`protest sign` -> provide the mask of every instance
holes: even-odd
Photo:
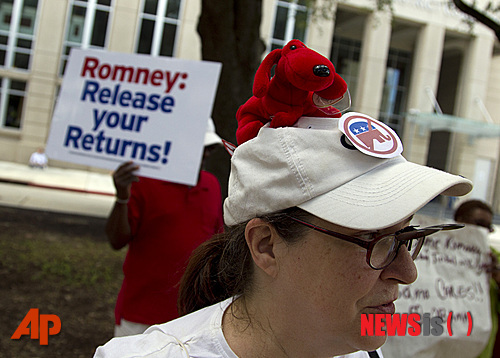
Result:
[[[173,58],[90,50],[73,49],[68,62],[61,90],[52,121],[46,151],[50,158],[102,168],[115,169],[121,163],[130,160],[141,166],[138,175],[191,185],[196,185],[202,156],[204,135],[212,108],[221,67],[220,63],[182,60]]]
[[[421,319],[421,329],[418,335],[406,334],[389,336],[382,349],[385,358],[408,357],[424,358],[439,357],[477,357],[487,344],[491,329],[489,277],[485,270],[490,261],[487,230],[469,224],[465,228],[453,231],[443,231],[427,237],[419,256],[415,261],[418,271],[418,278],[413,284],[399,287],[399,297],[396,303],[396,313],[403,314],[419,313]],[[422,227],[438,224],[432,217],[416,216],[412,222],[412,226],[418,224]]]

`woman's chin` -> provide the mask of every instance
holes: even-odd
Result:
[[[387,336],[383,335],[385,336],[368,336],[360,337],[359,346],[359,350],[369,351],[373,351],[379,348],[386,342]]]

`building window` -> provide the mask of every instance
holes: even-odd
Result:
[[[136,52],[142,54],[149,54],[155,56],[168,56],[172,57],[175,53],[177,30],[180,25],[179,19],[182,0],[144,0],[144,4],[142,12],[140,16],[140,30],[137,42]]]
[[[26,82],[0,77],[0,113],[1,127],[3,129],[21,129],[21,121],[23,109],[23,105],[25,96]]]
[[[2,0],[0,3],[0,66],[25,70],[29,70],[32,54],[32,49],[34,41],[34,36],[38,3],[38,0]]]
[[[379,115],[379,119],[386,123],[396,131],[401,136],[403,132],[404,118],[406,110],[406,106],[411,66],[411,54],[410,52],[391,49],[388,55],[387,66],[382,101]]]
[[[107,47],[108,32],[110,28],[109,24],[111,19],[112,4],[113,0],[70,0],[70,2],[66,33],[61,60],[61,68],[60,73],[63,74],[65,69],[68,57],[72,48],[103,48]]]
[[[273,34],[270,43],[270,50],[281,48],[292,39],[297,39],[303,42],[305,42],[309,18],[309,12],[306,5],[307,0],[278,0],[275,17]]]
[[[338,37],[334,37],[333,39],[330,59],[334,65],[336,72],[347,82],[351,98],[355,98],[358,83],[361,47],[361,41]]]

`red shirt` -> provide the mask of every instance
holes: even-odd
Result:
[[[166,322],[178,317],[177,304],[178,284],[183,273],[190,254],[196,247],[214,234],[222,231],[223,225],[220,186],[216,177],[209,173],[202,171],[197,185],[194,187],[141,177],[139,182],[133,182],[128,209],[129,222],[133,237],[123,266],[124,280],[118,298],[115,311],[116,323],[119,324],[121,318],[134,322],[149,325]]]

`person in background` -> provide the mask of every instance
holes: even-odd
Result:
[[[44,150],[44,148],[40,147],[39,146],[35,152],[31,154],[29,161],[29,165],[31,168],[35,168],[44,169],[48,166],[48,158]]]
[[[364,140],[389,141],[384,159],[378,157],[374,150],[362,152],[340,129],[339,120],[330,118],[301,118],[294,126],[277,128],[263,127],[256,137],[237,147],[232,157],[228,196],[224,204],[225,231],[199,246],[192,255],[181,284],[179,302],[180,313],[185,315],[176,320],[149,328],[143,335],[115,338],[96,350],[95,358],[126,357],[170,357],[276,358],[377,357],[381,354],[378,349],[386,341],[386,336],[361,336],[361,318],[363,314],[393,314],[400,284],[409,284],[417,278],[417,271],[414,262],[426,236],[442,230],[459,228],[456,224],[419,228],[410,225],[414,213],[439,194],[458,196],[470,191],[473,185],[467,179],[406,161],[395,148],[399,148],[394,131],[382,136],[378,128],[389,128],[372,118],[353,128],[365,127]]]
[[[133,173],[140,168],[132,162],[125,162],[112,174],[116,191],[116,200],[106,224],[106,233],[112,247],[117,251],[128,244],[128,250],[123,267],[124,277],[115,308],[115,337],[142,333],[148,327],[154,324],[166,322],[178,317],[177,308],[178,285],[189,256],[196,247],[223,229],[221,190],[217,177],[201,169],[197,183],[194,187],[143,177],[138,177]],[[215,146],[222,144],[211,119],[209,119],[205,140],[204,160]]]
[[[498,267],[498,262],[500,258],[500,253],[490,246],[491,251],[492,263],[491,267],[490,292],[491,313],[492,321],[492,329],[489,340],[487,345],[478,358],[487,358],[500,357],[500,333],[498,329],[499,316],[500,312],[499,288],[500,284],[500,270]],[[461,203],[457,208],[454,215],[455,222],[478,226],[486,229],[490,232],[494,232],[493,225],[493,211],[489,204],[479,200],[469,200]]]
[[[479,200],[468,200],[461,203],[457,208],[454,214],[454,220],[457,222],[479,226],[485,228],[490,232],[493,232],[493,228],[492,224],[493,218],[493,212],[491,207],[486,203]]]

